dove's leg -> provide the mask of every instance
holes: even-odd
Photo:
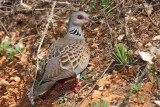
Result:
[[[80,75],[79,73],[76,77],[76,83],[74,84],[74,88],[70,89],[67,91],[65,92],[71,93],[69,92],[73,92],[77,93],[77,91],[76,87],[77,87],[80,80]],[[59,80],[57,83],[59,87],[60,90],[63,90],[63,87],[67,85],[63,82],[59,82]]]
[[[65,85],[66,87],[66,85],[63,80],[62,82],[58,81],[57,81],[57,83],[59,87],[60,90],[62,90]]]
[[[67,91],[65,92],[73,92],[73,90],[76,94],[78,92],[76,88],[77,87],[80,80],[80,75],[79,73],[76,77],[76,83],[74,84],[74,88]]]

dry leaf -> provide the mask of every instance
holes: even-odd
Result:
[[[94,49],[98,48],[98,44],[94,43],[95,44],[91,45],[91,48],[95,48]]]
[[[159,35],[157,37],[156,35],[153,39],[152,37],[152,40],[160,40],[160,35]]]
[[[123,34],[121,35],[117,38],[120,42],[124,37],[126,35]]]
[[[147,3],[144,3],[144,5],[146,9],[148,14],[150,15],[152,13],[153,9],[152,5]]]
[[[146,44],[145,47],[151,47],[152,45],[150,42]]]
[[[8,36],[5,36],[2,40],[1,44],[2,43],[5,43],[11,40],[10,39]]]
[[[100,91],[94,90],[92,96],[92,98],[101,98],[101,96],[102,92]]]
[[[140,42],[138,42],[138,47],[142,47],[144,45]]]
[[[160,101],[153,101],[159,106],[160,106]]]
[[[156,55],[156,57],[160,57],[160,49],[159,49],[155,47],[152,47],[149,49],[152,54]]]
[[[23,53],[20,59],[21,61],[19,62],[23,64],[28,62],[28,56],[24,54]]]
[[[151,64],[153,64],[152,59],[153,59],[153,55],[150,54],[146,52],[139,52],[141,51],[138,52],[140,56],[142,59],[143,60],[149,62]]]
[[[9,82],[3,79],[0,81],[0,85],[6,85],[4,86],[9,85]]]
[[[13,78],[15,79],[14,80],[19,83],[21,79],[19,79],[21,78],[17,76]]]
[[[6,59],[6,57],[4,55],[0,60],[0,65],[1,67]]]

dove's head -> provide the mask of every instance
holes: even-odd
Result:
[[[69,23],[71,23],[75,26],[81,26],[86,23],[88,22],[95,23],[94,21],[90,19],[86,13],[82,11],[79,11],[72,13],[69,19]]]

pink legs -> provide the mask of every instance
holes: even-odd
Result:
[[[67,91],[65,92],[69,92],[67,93],[73,92],[77,93],[78,92],[76,88],[77,87],[80,80],[80,75],[79,73],[76,77],[76,83],[74,84],[74,88]],[[65,85],[66,87],[66,84],[57,82],[60,89],[62,90]]]

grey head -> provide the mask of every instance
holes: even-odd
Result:
[[[82,25],[89,22],[94,23],[95,23],[93,20],[89,19],[88,15],[86,13],[82,11],[78,11],[73,13],[72,13],[69,19],[68,27],[67,34],[73,37],[81,38],[85,38],[83,36],[82,28]]]

